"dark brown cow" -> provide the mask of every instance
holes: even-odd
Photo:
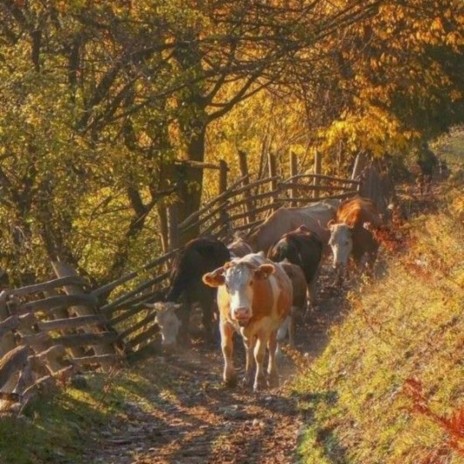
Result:
[[[378,252],[379,244],[370,230],[364,226],[368,223],[375,227],[382,225],[382,219],[373,202],[367,198],[357,196],[343,202],[338,208],[335,221],[329,223],[329,228],[331,232],[329,243],[333,253],[333,264],[334,268],[340,270],[340,277],[347,266],[350,256],[359,268],[366,266],[371,269],[375,261]]]
[[[322,257],[323,249],[323,243],[318,237],[305,226],[300,226],[299,228],[284,235],[268,252],[268,256],[272,261],[279,262],[285,259],[292,263],[300,266],[304,273],[309,291],[309,300],[313,306],[315,302],[315,287],[316,279]]]
[[[204,274],[217,268],[230,259],[230,253],[225,244],[215,238],[207,237],[191,240],[175,258],[170,278],[170,286],[165,297],[165,308],[160,307],[164,302],[158,302],[154,307],[161,313],[165,313],[164,317],[171,321],[177,311],[181,324],[175,329],[179,331],[179,338],[184,342],[188,342],[188,331],[191,308],[195,303],[199,304],[202,310],[202,320],[207,340],[212,338],[214,313],[217,306],[215,301],[216,291],[202,283],[202,278]],[[177,325],[171,323],[165,327],[160,325],[163,340],[175,340],[172,334],[166,332]],[[182,302],[180,309],[169,303]]]
[[[325,200],[310,205],[306,207],[296,208],[280,208],[273,213],[259,228],[247,237],[247,241],[255,252],[264,251],[266,255],[268,251],[284,234],[296,229],[301,225],[305,226],[318,237],[326,245],[330,237],[330,233],[327,228],[328,221],[334,219],[340,200]]]
[[[290,279],[280,265],[265,258],[261,252],[257,254],[249,254],[241,258],[236,258],[212,272],[205,274],[203,278],[204,283],[214,288],[218,287],[218,302],[220,323],[221,343],[224,360],[224,369],[223,378],[225,383],[230,386],[235,385],[237,376],[233,362],[233,338],[234,332],[239,332],[244,341],[246,353],[246,364],[245,383],[252,383],[255,391],[262,387],[265,381],[264,362],[267,346],[269,353],[268,371],[269,383],[272,386],[278,383],[278,374],[275,358],[277,347],[277,332],[280,326],[289,315],[292,303],[292,285]],[[253,370],[256,365],[256,372],[253,381]]]

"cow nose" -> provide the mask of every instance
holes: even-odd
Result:
[[[242,308],[238,308],[234,309],[233,314],[235,319],[238,321],[248,320],[250,317],[250,313],[249,309],[245,307],[240,307]]]

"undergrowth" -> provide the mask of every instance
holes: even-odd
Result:
[[[293,387],[306,419],[306,428],[298,450],[299,462],[307,464],[464,464],[464,260],[464,239],[461,174],[457,173],[455,179],[443,185],[441,198],[433,200],[435,214],[419,215],[410,219],[402,238],[407,241],[399,252],[389,253],[385,275],[373,282],[366,282],[348,295],[350,307],[343,322],[332,330],[329,344],[323,354],[311,364],[311,370],[302,370]]]

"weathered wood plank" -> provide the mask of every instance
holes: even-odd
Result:
[[[94,295],[84,294],[76,294],[74,295],[63,295],[50,297],[40,300],[22,303],[16,308],[17,314],[25,314],[31,312],[35,312],[39,310],[44,312],[53,311],[60,307],[64,306],[87,305],[94,308],[97,304],[97,300]]]
[[[86,281],[82,277],[78,276],[69,276],[60,278],[41,283],[28,286],[22,287],[18,289],[8,290],[8,293],[19,297],[29,295],[35,293],[49,291],[53,289],[62,287],[66,285],[74,285],[87,286]]]
[[[61,330],[66,329],[77,328],[86,326],[99,324],[103,324],[107,322],[102,315],[91,315],[87,316],[79,316],[61,319],[57,319],[49,321],[37,321],[38,328],[42,331],[46,332],[54,330]]]
[[[4,321],[0,322],[0,338],[2,338],[5,333],[9,332],[14,329],[18,328],[20,321],[19,317],[17,315],[13,315],[4,320]]]
[[[15,373],[24,368],[27,362],[29,353],[29,347],[26,345],[20,345],[15,348],[7,353],[0,361],[0,388],[2,388],[10,379]]]
[[[110,324],[114,326],[115,326],[141,312],[142,311],[147,311],[147,308],[143,306],[132,308],[123,311],[122,313],[115,317],[109,320]]]
[[[62,344],[66,347],[94,345],[99,346],[103,344],[108,345],[117,341],[119,337],[116,332],[108,332],[91,333],[87,333],[73,334],[61,336],[53,339],[53,342],[57,344]],[[101,353],[104,354],[112,354],[110,353]]]
[[[138,276],[142,273],[165,262],[166,261],[179,251],[179,249],[175,249],[154,260],[150,262],[139,270],[127,274],[103,286],[93,290],[91,293],[92,295],[97,296],[108,294],[117,287],[133,279]]]
[[[157,334],[159,332],[159,328],[156,324],[150,327],[150,328],[131,339],[127,340],[128,343],[134,348],[139,344],[143,342]]]
[[[131,325],[130,327],[125,330],[120,332],[119,335],[121,339],[125,339],[127,337],[131,334],[135,332],[154,320],[156,317],[156,313],[153,311],[152,313],[147,315],[140,321],[136,323]]]

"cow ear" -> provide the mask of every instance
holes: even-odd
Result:
[[[254,275],[257,279],[266,279],[272,274],[275,272],[275,267],[273,264],[269,264],[265,263],[267,264],[262,264],[255,270]]]
[[[225,282],[224,272],[224,268],[222,267],[221,267],[209,273],[204,274],[202,278],[203,283],[206,285],[214,288],[224,284]]]

